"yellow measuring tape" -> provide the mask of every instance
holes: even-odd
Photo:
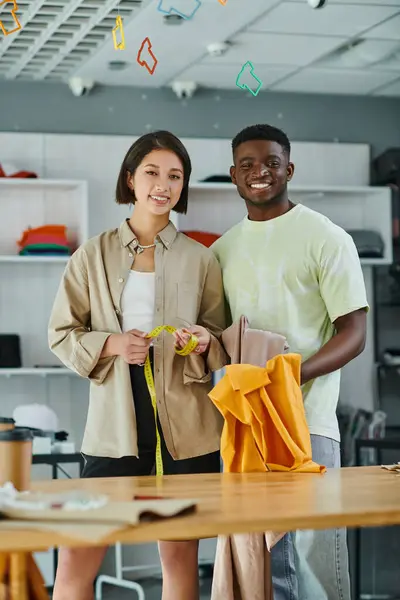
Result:
[[[161,440],[157,423],[157,408],[155,387],[154,382],[149,355],[147,355],[144,368],[145,377],[151,399],[154,412],[156,432],[156,475],[163,475],[163,465],[161,447]],[[189,355],[198,345],[198,338],[192,334],[184,349],[175,348],[175,351],[178,355],[185,356]],[[177,328],[167,325],[155,327],[146,337],[149,338],[156,338],[164,330],[171,334],[175,332]]]

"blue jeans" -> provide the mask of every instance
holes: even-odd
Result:
[[[302,530],[287,534],[271,551],[271,564],[274,594],[274,600],[350,600],[351,596],[346,533],[346,529],[315,531]],[[340,447],[339,443],[331,439],[311,434],[313,460],[329,468],[340,468]]]

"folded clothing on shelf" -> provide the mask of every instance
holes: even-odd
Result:
[[[22,255],[69,255],[71,252],[66,233],[66,226],[62,225],[45,225],[37,228],[29,228],[23,232],[21,239],[17,242],[20,249],[19,254]]]
[[[2,162],[4,163],[0,163],[0,177],[5,178],[37,178],[37,174],[33,172],[24,170],[20,170],[14,165],[10,163],[6,163]]]

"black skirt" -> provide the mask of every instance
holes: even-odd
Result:
[[[147,476],[155,473],[156,435],[154,412],[144,373],[144,367],[136,365],[130,365],[130,374],[135,407],[137,425],[139,458],[132,456],[126,456],[119,458],[96,457],[83,454],[85,462],[81,478],[104,477]],[[220,472],[220,453],[216,452],[188,459],[174,460],[167,449],[160,424],[157,425],[161,440],[161,447],[164,475],[185,474],[212,473]],[[152,352],[150,352],[151,363],[153,368]]]

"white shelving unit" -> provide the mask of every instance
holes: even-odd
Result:
[[[33,228],[46,224],[64,224],[67,228],[69,240],[72,245],[78,245],[88,238],[88,196],[87,183],[83,181],[72,181],[39,179],[12,179],[0,178],[0,214],[1,218],[0,227],[0,262],[27,262],[31,263],[56,262],[65,263],[68,258],[59,256],[51,257],[19,256],[17,242],[25,229],[29,226]]]
[[[354,186],[319,186],[290,185],[289,190],[289,197],[295,203],[300,203],[325,215],[338,225],[347,230],[372,230],[379,233],[384,243],[384,254],[383,258],[361,259],[362,266],[368,266],[390,264],[392,260],[392,214],[390,190],[386,187]],[[230,183],[212,183],[198,182],[190,186],[188,215],[177,215],[175,222],[180,230],[199,229],[219,234],[223,233],[243,218],[246,213],[245,203],[238,194],[234,185]]]
[[[74,372],[64,367],[49,367],[27,368],[22,367],[20,368],[0,368],[0,377],[15,377],[23,375],[24,376],[42,377],[53,376],[68,376],[70,375],[75,376]]]
[[[77,247],[88,239],[88,186],[86,181],[42,179],[0,179],[0,333],[12,333],[20,335],[22,368],[0,368],[0,415],[11,416],[18,405],[33,403],[46,404],[56,412],[61,427],[71,433],[70,441],[76,441],[78,450],[81,431],[75,432],[71,426],[77,402],[86,410],[88,390],[87,383],[61,364],[48,348],[47,333],[48,321],[55,293],[69,256],[20,256],[17,242],[25,229],[37,227],[47,224],[59,224],[67,226],[67,237],[72,246]],[[47,584],[53,584],[53,556],[51,550],[35,554]],[[48,466],[35,466],[32,471],[32,479],[44,479],[49,476]],[[70,467],[69,471],[77,475],[75,467]]]
[[[47,337],[47,326],[53,299],[63,271],[68,260],[69,256],[20,256],[17,243],[25,229],[29,227],[33,228],[48,224],[66,225],[68,241],[75,248],[88,239],[88,190],[86,181],[74,181],[38,179],[12,179],[0,178],[0,333],[19,334],[21,343],[22,369],[0,369],[0,376],[12,377],[25,376],[59,376],[71,372],[66,368],[51,368],[60,364],[48,348]],[[44,365],[38,369],[34,365]]]
[[[31,256],[9,255],[0,255],[0,262],[11,263],[59,263],[65,265],[70,257],[64,256]]]

